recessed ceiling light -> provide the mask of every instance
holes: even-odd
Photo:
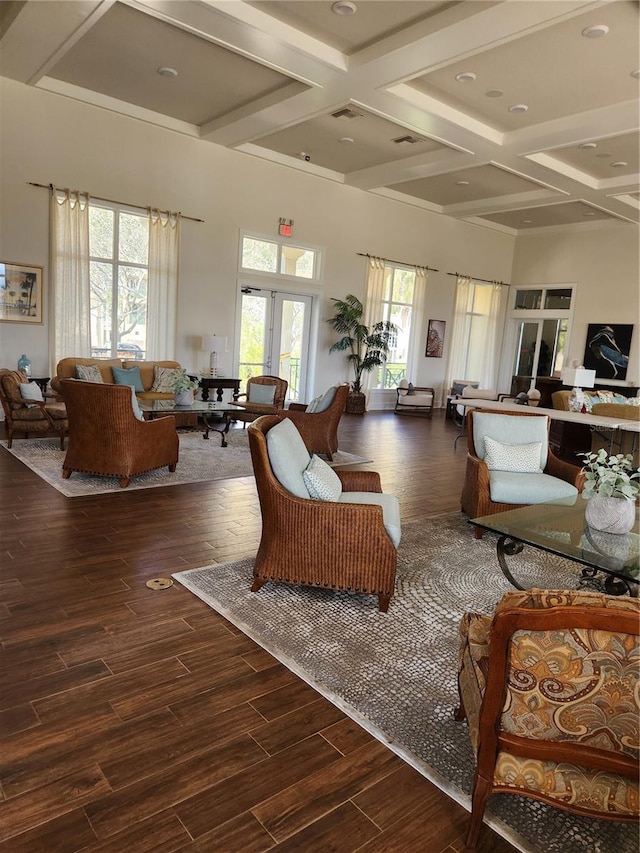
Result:
[[[350,144],[354,142],[354,139],[350,137],[346,136],[342,137],[337,140],[341,143],[346,144]]]
[[[465,72],[461,72],[455,76],[455,81],[464,83],[467,82],[471,82],[475,80],[477,76],[476,73],[469,71]]]
[[[595,155],[597,158],[602,159],[609,158],[612,156],[612,152],[608,152],[604,151],[606,152],[601,152]]]
[[[594,25],[586,28],[582,30],[582,36],[589,39],[599,38],[605,36],[609,31],[609,27],[605,25]]]
[[[624,167],[628,165],[627,161],[620,160],[622,161],[617,161],[610,164],[611,167],[614,168]]]
[[[470,182],[466,180],[458,180],[456,183],[456,185],[461,186],[468,186]]]
[[[528,105],[524,104],[516,104],[509,107],[509,111],[513,113],[523,113],[528,111]]]
[[[162,76],[174,78],[178,76],[178,72],[175,68],[167,66],[162,66],[157,69],[157,73]]]
[[[528,219],[524,219],[520,221],[522,222],[520,223],[525,224],[532,224],[532,220]]]
[[[630,76],[631,76],[637,79],[640,79],[640,69],[633,70],[635,71],[630,72]]]
[[[503,91],[496,89],[492,89],[494,90],[490,90],[485,93],[486,97],[491,98],[498,98],[503,96]]]
[[[583,216],[587,217],[587,216],[591,217],[596,215],[595,212],[591,211],[583,213]]]
[[[594,149],[597,147],[597,143],[593,142],[587,142],[579,145],[580,150],[581,149]]]
[[[334,14],[345,16],[354,14],[357,10],[356,3],[349,0],[338,0],[332,4],[331,8]]]

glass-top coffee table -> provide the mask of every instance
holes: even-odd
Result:
[[[213,431],[221,434],[221,447],[227,447],[226,437],[234,416],[241,408],[246,412],[252,412],[251,406],[243,406],[233,402],[196,401],[190,405],[178,405],[172,400],[154,400],[152,401],[139,401],[139,407],[147,419],[151,419],[168,414],[195,413],[202,419],[205,429],[203,435],[203,439],[209,439],[209,433]]]
[[[587,526],[584,515],[586,500],[578,498],[572,507],[556,503],[536,504],[470,520],[470,523],[498,534],[497,555],[501,571],[516,589],[524,589],[513,575],[507,564],[507,557],[522,553],[525,544],[576,562],[577,585],[599,586],[607,594],[628,594],[637,598],[640,569],[640,554],[639,515],[636,509],[636,523],[632,531],[626,534],[611,534],[598,531]]]

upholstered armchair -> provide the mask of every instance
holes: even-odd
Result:
[[[64,403],[44,398],[37,384],[33,382],[22,372],[5,369],[0,369],[0,399],[5,417],[5,426],[7,437],[7,447],[11,449],[14,433],[21,432],[27,435],[42,435],[54,430],[60,436],[60,447],[64,450],[64,439],[68,426],[67,413]]]
[[[530,412],[524,407],[521,413],[470,410],[467,414],[467,434],[468,448],[465,480],[461,497],[461,508],[472,519],[531,504],[558,501],[572,504],[581,490],[583,479],[580,468],[558,459],[549,448],[549,418],[538,411]],[[475,537],[482,538],[483,530],[476,526]]]
[[[638,640],[640,608],[638,599],[610,596],[594,592],[535,590],[506,593],[497,606],[493,618],[468,612],[461,622],[458,684],[461,703],[455,719],[467,720],[476,762],[471,818],[466,849],[475,850],[488,796],[497,793],[526,796],[579,815],[628,822],[637,821],[640,789],[638,784],[640,691],[639,649]]]
[[[325,454],[330,461],[338,448],[338,426],[343,413],[350,387],[348,382],[338,386],[332,386],[323,394],[311,401],[310,405],[291,403],[288,409],[279,412],[279,417],[290,419],[296,426],[302,438],[309,453]]]
[[[334,471],[317,456],[310,456],[292,420],[265,415],[253,422],[248,429],[250,447],[262,517],[262,534],[254,569],[253,592],[269,581],[377,595],[380,611],[386,612],[394,589],[400,528],[399,506],[396,496],[382,493],[378,473],[369,471]],[[329,470],[329,478],[319,474],[316,461]],[[326,486],[317,483],[316,474]],[[310,496],[323,494],[322,499]]]
[[[435,392],[432,387],[422,386],[415,386],[405,378],[400,381],[396,390],[397,398],[394,410],[395,414],[407,414],[431,417],[433,410]]]
[[[97,476],[119,478],[121,488],[126,488],[133,477],[165,466],[172,472],[177,468],[179,442],[175,427],[175,418],[171,415],[149,421],[140,420],[135,414],[132,399],[136,397],[131,386],[89,382],[63,378],[60,383],[68,414],[69,424],[69,443],[62,470],[63,479],[68,479],[74,471]]]
[[[245,424],[251,422],[261,415],[275,414],[283,410],[288,387],[288,381],[279,377],[268,375],[262,375],[250,378],[246,381],[246,392],[238,395],[237,399],[232,402],[238,405],[238,413],[233,412],[232,420],[241,421]],[[251,412],[243,411],[244,404],[250,406]]]

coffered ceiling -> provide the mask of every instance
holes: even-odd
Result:
[[[638,0],[339,0],[338,4],[316,0],[98,0],[6,2],[0,3],[0,75],[294,168],[494,229],[520,234],[540,229],[617,227],[640,219],[639,136],[640,37]]]

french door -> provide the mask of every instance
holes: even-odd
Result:
[[[516,342],[513,370],[514,375],[534,377],[542,377],[559,376],[564,361],[567,335],[567,319],[554,318],[550,319],[529,320],[517,322]]]
[[[249,377],[265,374],[280,376],[288,381],[287,400],[296,401],[306,399],[306,393],[312,302],[312,296],[288,293],[283,291],[242,287],[241,294],[239,350],[239,377],[244,385]]]

